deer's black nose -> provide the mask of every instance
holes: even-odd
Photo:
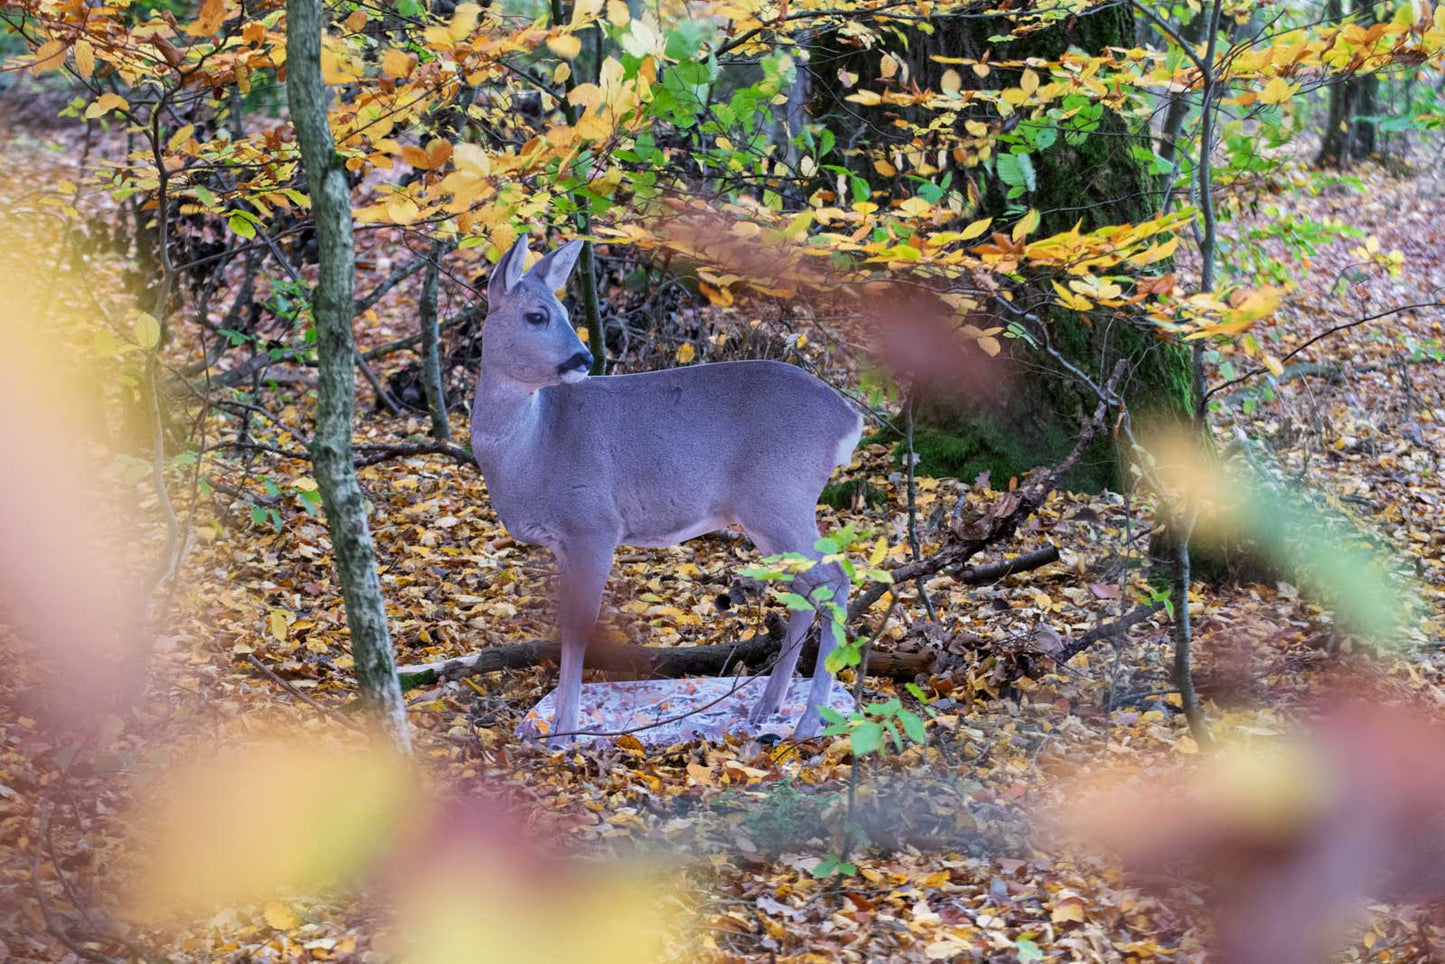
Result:
[[[589,372],[593,363],[593,356],[587,351],[583,350],[576,353],[558,367],[559,374],[580,370]]]

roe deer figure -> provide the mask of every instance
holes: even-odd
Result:
[[[796,367],[775,361],[737,361],[627,375],[587,377],[593,360],[554,293],[565,285],[581,252],[581,240],[554,249],[525,272],[528,250],[525,236],[501,257],[489,279],[482,357],[471,420],[471,447],[488,486],[491,504],[513,538],[550,549],[558,569],[561,667],[549,742],[560,743],[577,731],[584,651],[596,621],[616,546],[666,547],[737,523],[763,554],[799,553],[818,560],[817,500],[835,467],[848,465],[863,428],[861,414],[830,386]],[[778,659],[749,719],[761,723],[779,710],[815,612],[793,612]],[[831,632],[823,632],[806,708],[793,733],[799,739],[816,734],[833,679],[824,663],[834,644]],[[837,564],[818,564],[795,577],[795,589],[806,597],[819,584],[832,586],[831,600],[845,606],[849,581]]]

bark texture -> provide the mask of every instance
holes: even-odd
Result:
[[[451,442],[451,436],[440,356],[438,312],[438,295],[440,263],[447,246],[443,241],[433,242],[425,272],[419,307],[423,373],[423,384],[430,416],[433,437],[441,442]]]
[[[354,252],[349,188],[341,158],[337,155],[328,119],[329,96],[323,82],[320,63],[323,8],[319,0],[287,0],[287,93],[312,203],[319,253],[319,274],[313,297],[318,359],[317,423],[311,453],[333,548],[333,555],[342,591],[360,693],[378,726],[395,749],[409,755],[411,746],[402,694],[397,678],[385,610],[362,493],[354,471],[351,436],[355,397],[353,366]]]

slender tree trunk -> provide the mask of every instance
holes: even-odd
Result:
[[[425,271],[419,308],[422,350],[423,384],[431,420],[433,438],[448,443],[451,438],[440,358],[438,312],[438,287],[441,259],[448,247],[445,242],[438,240],[433,243]]]
[[[317,424],[311,454],[328,525],[349,628],[356,675],[362,698],[390,743],[399,752],[410,754],[410,738],[401,691],[396,674],[385,611],[362,494],[354,471],[351,436],[355,400],[353,322],[354,255],[349,187],[329,126],[327,93],[320,69],[322,10],[320,0],[287,0],[287,90],[304,172],[309,186],[319,248],[319,275],[313,298],[318,358]]]
[[[1168,107],[1158,140],[1157,155],[1177,168],[1177,151],[1178,141],[1190,109],[1190,92],[1180,91],[1169,95]],[[1203,36],[1209,17],[1208,10],[1202,10],[1180,30],[1180,36],[1186,43],[1197,46]],[[1163,175],[1167,183],[1172,183],[1176,172],[1171,170]]]
[[[585,241],[580,258],[580,270],[576,273],[582,296],[587,346],[593,357],[590,375],[605,375],[606,361],[605,333],[601,322],[594,249],[591,241]],[[575,198],[577,205],[577,223],[582,234],[590,234],[592,229],[588,200]],[[550,0],[549,8],[553,24],[565,24],[567,15],[564,6],[564,0]],[[572,125],[576,123],[583,108],[576,106],[563,106],[564,114]],[[575,63],[564,82],[565,91],[570,94],[577,84],[576,69],[579,65]],[[592,69],[600,70],[600,58]]]
[[[1319,150],[1314,160],[1315,165],[1322,168],[1333,167],[1343,170],[1348,168],[1352,154],[1353,119],[1358,91],[1358,80],[1353,77],[1336,78],[1329,87],[1327,116]],[[1330,22],[1337,22],[1344,18],[1343,0],[1329,0],[1326,4],[1326,15]]]

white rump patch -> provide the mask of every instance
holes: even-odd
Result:
[[[560,377],[563,383],[570,384],[576,383],[590,376],[586,370],[580,369],[571,369],[560,374]]]
[[[834,465],[841,467],[845,467],[851,463],[853,453],[863,433],[864,421],[862,414],[858,412],[856,426],[852,432],[841,440],[835,454]]]

